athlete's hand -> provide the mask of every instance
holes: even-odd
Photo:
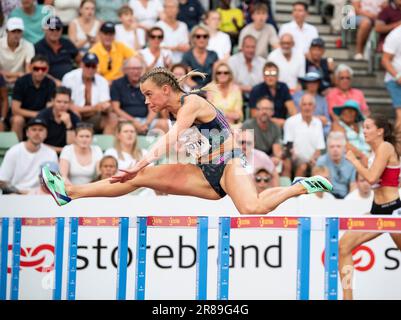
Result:
[[[120,169],[119,171],[123,172],[121,173],[119,173],[111,178],[110,181],[110,183],[119,183],[117,182],[123,183],[134,178],[138,173],[140,170],[141,169],[136,166],[135,167],[125,170]]]
[[[352,150],[348,150],[346,154],[346,159],[352,163],[354,163],[357,159],[355,155]]]

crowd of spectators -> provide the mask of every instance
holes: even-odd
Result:
[[[298,1],[292,3],[292,20],[278,27],[269,1],[254,0],[240,1],[238,8],[231,0],[211,1],[209,7],[197,0],[20,0],[0,0],[0,131],[14,131],[20,142],[8,150],[0,168],[0,187],[4,193],[41,194],[38,174],[43,164],[59,171],[66,183],[82,184],[110,177],[120,169],[126,169],[140,159],[147,150],[138,148],[138,135],[162,135],[172,124],[167,113],[156,114],[147,107],[139,87],[140,76],[156,67],[169,68],[178,79],[193,69],[207,73],[206,78],[194,77],[186,79],[183,88],[187,91],[197,89],[217,108],[221,110],[234,130],[249,130],[235,135],[249,162],[247,170],[254,178],[257,191],[281,185],[289,185],[294,177],[315,174],[326,176],[333,182],[335,199],[372,197],[369,186],[345,158],[345,150],[351,150],[367,165],[371,150],[364,140],[362,121],[370,112],[364,93],[353,86],[354,70],[349,66],[325,55],[326,45],[315,26],[307,22],[308,4]],[[375,1],[353,0],[357,26],[355,60],[361,60],[369,33],[373,28],[381,35],[377,51],[383,53],[383,66],[386,71],[385,83],[396,110],[396,124],[401,127],[401,1]],[[115,145],[104,152],[93,142],[95,134],[114,135]],[[338,30],[335,17],[331,23],[334,31]],[[154,194],[153,190],[141,190],[140,194]],[[327,198],[331,195],[317,194],[317,198]]]

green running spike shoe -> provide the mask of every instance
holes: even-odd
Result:
[[[50,171],[48,167],[42,167],[41,176],[41,181],[45,187],[49,192],[52,196],[58,205],[61,206],[66,204],[72,200],[72,199],[67,196],[65,189],[64,181],[62,179],[59,173],[54,173]]]
[[[303,179],[304,180],[299,181],[306,189],[309,194],[311,193],[322,192],[332,192],[333,188],[333,186],[330,181],[323,177],[319,175],[318,175],[307,178]]]

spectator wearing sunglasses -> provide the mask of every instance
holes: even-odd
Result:
[[[288,87],[285,83],[278,81],[279,75],[279,68],[274,62],[267,62],[264,66],[263,70],[264,82],[261,83],[253,87],[250,94],[249,105],[252,117],[256,117],[256,102],[263,96],[269,97],[274,103],[274,113],[272,119],[273,122],[280,127],[283,127],[287,117],[295,115],[297,111]]]
[[[369,114],[369,110],[364,94],[361,90],[353,88],[352,85],[352,79],[354,72],[350,66],[343,64],[339,64],[335,70],[334,76],[335,86],[334,88],[330,88],[326,97],[329,109],[329,113],[333,120],[338,120],[338,116],[332,111],[335,106],[342,106],[346,101],[351,100],[357,101],[363,114],[363,115],[367,116]]]
[[[63,85],[71,89],[72,95],[73,110],[81,117],[83,121],[92,123],[95,133],[113,134],[117,123],[117,118],[113,112],[111,106],[110,91],[108,83],[106,79],[97,73],[99,61],[96,55],[92,53],[86,53],[82,59],[81,68],[71,71],[64,76],[62,81]]]
[[[262,168],[257,168],[259,169],[255,170],[254,177],[255,185],[258,194],[262,192],[267,189],[272,187],[272,177],[271,175],[266,169]]]
[[[116,32],[114,23],[108,21],[103,23],[100,29],[99,38],[100,36],[100,41],[95,44],[90,50],[90,52],[96,54],[99,60],[98,72],[111,83],[114,80],[123,76],[122,66],[125,60],[137,54],[135,51],[124,44],[115,40],[115,34]]]
[[[200,77],[193,77],[193,80],[197,83],[199,88],[203,87],[211,81],[211,76],[213,72],[214,64],[218,61],[218,57],[216,52],[207,49],[208,45],[209,36],[209,32],[207,28],[201,25],[197,25],[192,29],[190,38],[191,38],[192,49],[186,52],[183,57],[182,63],[188,65],[191,69],[199,71],[208,74],[204,80]]]
[[[47,77],[49,66],[48,59],[42,55],[35,55],[31,61],[31,68],[32,72],[25,75],[17,79],[13,90],[12,101],[11,130],[15,132],[21,141],[23,137],[23,129],[26,122],[30,119],[36,117],[41,110],[49,106],[54,95],[56,85],[54,81]]]
[[[50,67],[49,74],[56,79],[56,84],[61,85],[60,81],[65,74],[74,69],[74,63],[79,64],[81,59],[78,49],[75,46],[69,39],[62,37],[63,27],[62,21],[56,16],[48,18],[44,27],[45,33],[45,37],[34,45],[36,54],[42,54],[48,58]]]
[[[157,26],[163,29],[164,35],[164,39],[161,46],[173,52],[173,59],[172,63],[180,63],[183,58],[184,53],[190,49],[189,40],[189,33],[187,25],[183,22],[176,19],[179,11],[179,5],[178,0],[165,0],[163,6],[164,10],[162,19],[157,22],[155,26]]]
[[[161,67],[170,68],[172,61],[172,51],[161,47],[161,44],[164,38],[164,34],[163,30],[159,27],[152,27],[147,34],[148,45],[145,49],[141,50],[141,54],[145,61],[148,70],[157,67]]]

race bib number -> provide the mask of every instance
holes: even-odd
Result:
[[[208,154],[210,148],[210,144],[208,139],[200,133],[200,131],[195,127],[191,127],[180,134],[178,141],[180,146],[184,148],[187,154],[193,156],[196,160],[200,157]]]

